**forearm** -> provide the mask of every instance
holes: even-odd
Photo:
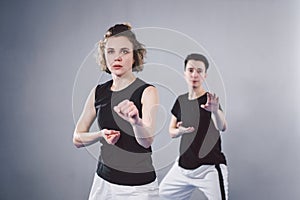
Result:
[[[185,127],[183,123],[181,122],[183,121],[177,121],[177,119],[173,114],[172,116],[169,127],[169,133],[171,137],[172,138],[176,138],[182,136],[182,135],[187,133],[191,133],[195,130],[194,127]]]
[[[216,127],[219,131],[225,131],[227,127],[227,125],[224,113],[219,109],[215,112],[212,112],[212,118],[214,123]]]
[[[175,128],[171,127],[173,128],[169,128],[169,133],[171,137],[171,138],[175,138],[180,137],[183,133],[182,134],[179,130],[179,128]]]
[[[135,136],[136,139],[138,143],[142,146],[146,148],[148,148],[152,145],[153,141],[154,129],[148,126],[141,122],[140,123],[132,125]]]
[[[73,137],[73,141],[74,145],[78,148],[93,144],[94,143],[100,140],[101,137],[103,137],[103,133],[102,131],[92,132],[85,132],[75,131]]]

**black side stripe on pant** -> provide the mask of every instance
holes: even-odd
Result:
[[[221,193],[222,200],[226,200],[225,194],[224,183],[222,172],[219,164],[216,164],[215,167],[217,169],[219,180],[220,189]]]

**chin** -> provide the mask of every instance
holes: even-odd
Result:
[[[113,72],[111,73],[117,76],[122,76],[124,73],[125,72],[114,70],[110,72]]]
[[[199,87],[200,84],[197,82],[193,82],[189,84],[193,87]]]

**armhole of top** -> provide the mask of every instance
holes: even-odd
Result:
[[[97,114],[99,106],[98,104],[97,106],[98,100],[99,95],[98,94],[101,87],[101,84],[99,84],[95,87],[94,102],[94,107]]]
[[[151,86],[153,86],[155,89],[155,86],[150,84],[145,84],[138,89],[142,90],[141,95],[141,105],[142,103],[142,98],[146,89]]]

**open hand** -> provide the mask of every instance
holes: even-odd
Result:
[[[176,126],[177,127],[179,131],[179,135],[182,135],[186,133],[190,133],[194,131],[195,130],[194,127],[186,127],[182,126],[182,122],[181,121],[177,123]]]

